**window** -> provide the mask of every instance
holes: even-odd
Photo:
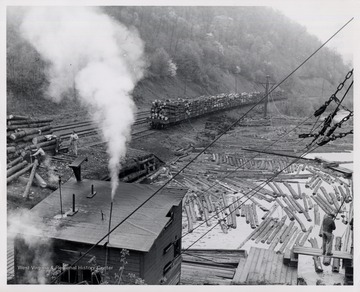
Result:
[[[163,276],[165,276],[169,271],[172,267],[172,261],[171,261],[167,263],[163,269]]]
[[[171,249],[173,244],[171,243],[169,244],[164,248],[163,253],[164,255]]]
[[[172,223],[174,219],[174,213],[173,211],[169,211],[169,212],[166,216],[166,217],[170,217],[170,219],[167,223],[164,228],[164,230],[168,228]]]
[[[181,253],[181,238],[179,239],[178,240],[176,235],[175,237],[174,250],[174,258],[178,257]]]

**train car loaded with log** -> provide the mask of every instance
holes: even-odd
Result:
[[[226,93],[210,96],[202,96],[192,99],[179,98],[175,100],[155,100],[152,104],[150,118],[150,123],[152,128],[164,128],[170,125],[180,123],[184,121],[220,111],[257,103],[261,101],[264,97],[264,93],[260,92],[256,92],[248,93],[245,92],[241,93],[234,93],[224,94]],[[286,98],[284,91],[280,90],[271,93],[273,100],[281,100]]]

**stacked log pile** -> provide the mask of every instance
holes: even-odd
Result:
[[[179,98],[176,100],[155,100],[152,104],[150,118],[153,127],[159,127],[180,122],[189,119],[201,116],[207,114],[244,105],[255,103],[259,101],[263,97],[263,93],[257,92],[248,93],[245,92],[241,93],[220,94],[212,96],[202,96],[192,99],[187,99]],[[275,99],[281,99],[285,97],[282,91],[273,92]]]
[[[39,161],[31,156],[40,146],[47,154],[54,154],[59,144],[58,138],[50,134],[52,129],[51,125],[52,119],[36,119],[25,116],[13,115],[9,115],[7,118],[7,185],[27,173],[31,171],[29,179],[27,180],[25,189],[23,195],[24,198],[29,198],[30,185],[36,184],[53,189],[53,186],[46,184],[41,177],[36,171]]]

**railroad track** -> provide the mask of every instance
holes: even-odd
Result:
[[[83,137],[100,134],[98,128],[94,122],[90,120],[85,121],[68,123],[64,124],[54,125],[52,128],[53,133],[59,137],[63,139],[69,138],[73,130],[77,133],[79,137]],[[139,126],[148,123],[149,110],[144,111],[139,111],[136,115],[136,119],[133,126]]]

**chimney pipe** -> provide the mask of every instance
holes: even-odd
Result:
[[[108,242],[109,244],[110,236],[111,225],[112,213],[113,205],[113,201],[111,201],[110,212],[109,220],[109,224],[108,233],[109,231],[108,238]]]
[[[70,210],[70,212],[66,215],[68,216],[72,216],[76,214],[78,210],[78,209],[75,208],[75,194],[73,194],[72,206],[72,210]]]

